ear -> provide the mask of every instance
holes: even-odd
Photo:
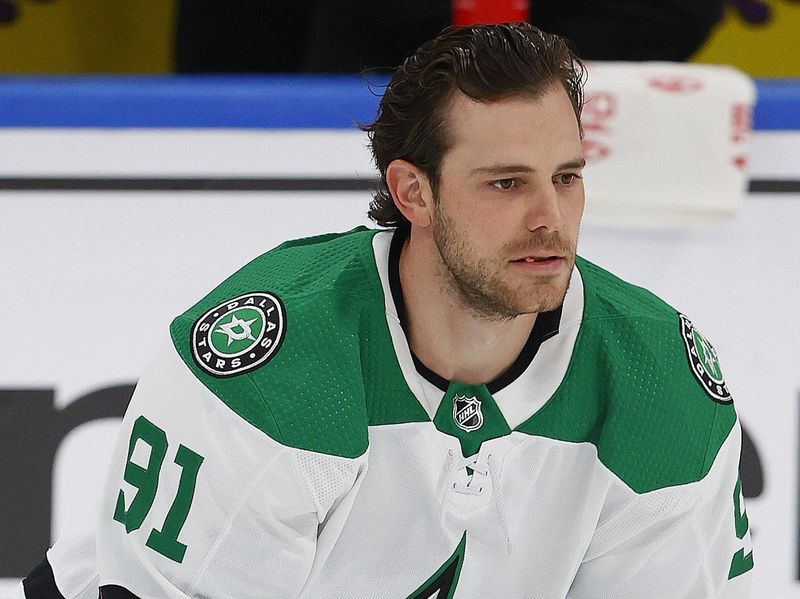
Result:
[[[412,225],[426,227],[430,224],[433,207],[433,196],[432,189],[427,177],[418,167],[407,161],[400,159],[396,159],[389,164],[386,171],[386,182],[395,204],[399,210]]]

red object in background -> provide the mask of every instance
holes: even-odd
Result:
[[[662,76],[654,77],[648,80],[649,85],[656,89],[667,92],[685,94],[691,93],[702,90],[704,86],[703,81],[693,77],[677,75],[664,75]]]
[[[525,21],[529,21],[530,15],[530,0],[453,0],[452,5],[453,18],[452,23],[456,26],[466,26],[476,24],[484,24]]]

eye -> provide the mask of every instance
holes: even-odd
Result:
[[[492,181],[491,184],[494,188],[501,190],[507,190],[511,189],[516,186],[516,180],[512,178],[505,178]]]
[[[556,176],[556,182],[563,185],[569,185],[573,184],[576,180],[581,178],[579,174],[573,173],[564,173]]]

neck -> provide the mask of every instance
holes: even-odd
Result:
[[[537,314],[525,314],[510,318],[499,318],[481,314],[465,303],[451,283],[443,278],[441,261],[434,241],[412,231],[400,253],[399,274],[405,305],[405,328],[411,349],[423,364],[443,378],[469,384],[482,384],[490,382],[509,369],[524,348],[536,319]]]

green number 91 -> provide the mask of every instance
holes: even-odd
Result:
[[[166,433],[143,416],[139,416],[134,423],[130,438],[126,465],[123,476],[124,481],[136,488],[136,492],[127,509],[124,491],[119,491],[113,518],[124,525],[127,533],[131,533],[141,527],[152,507],[157,494],[161,470],[169,447]],[[174,457],[174,463],[182,469],[177,492],[161,529],[152,529],[146,542],[146,546],[179,563],[183,561],[187,546],[177,539],[187,519],[194,495],[198,473],[204,458],[181,444]],[[149,447],[150,453],[146,467],[140,466],[132,461],[133,454],[139,444],[143,444]]]

